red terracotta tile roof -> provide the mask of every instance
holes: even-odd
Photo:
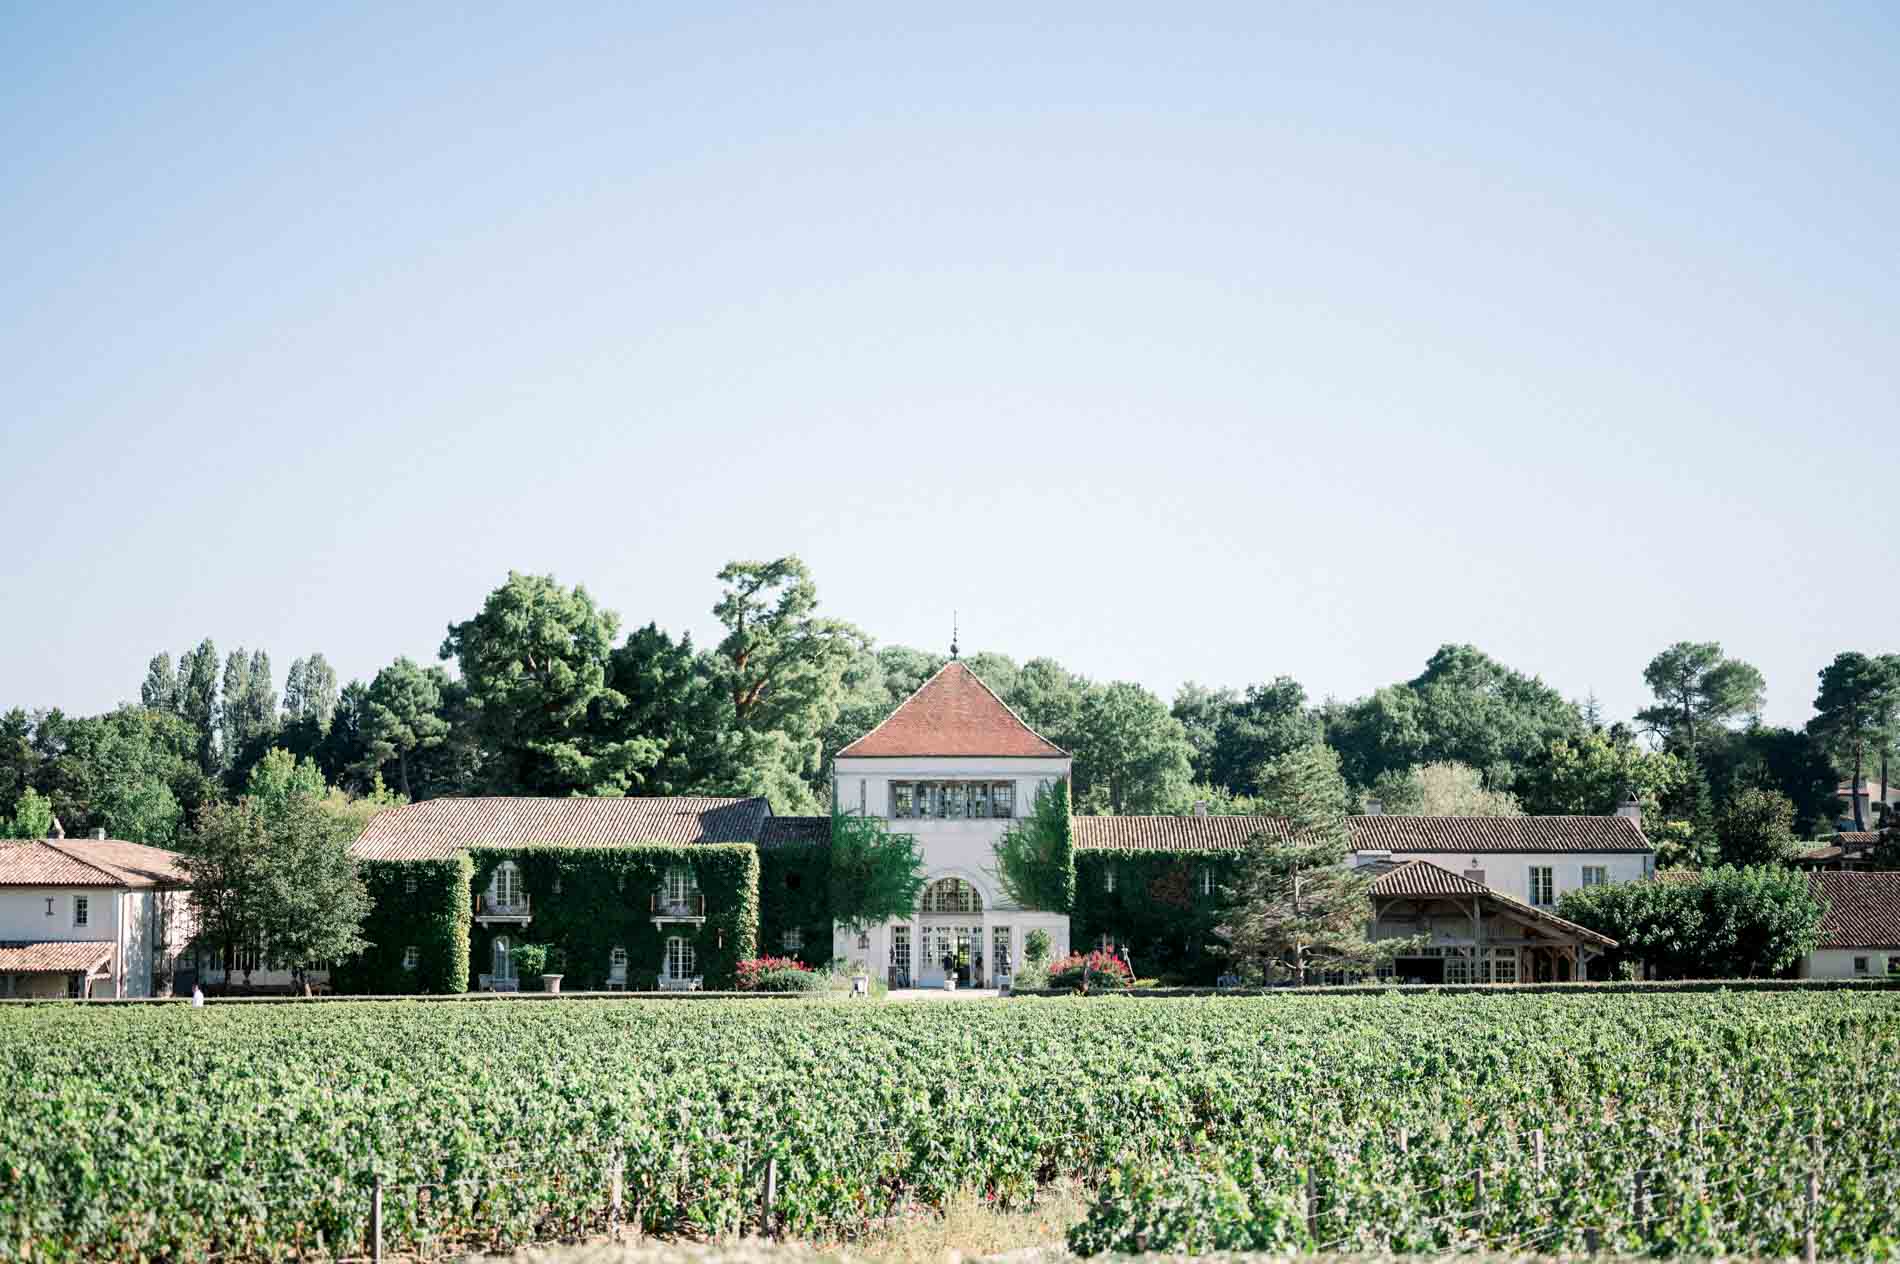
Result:
[[[109,941],[48,941],[26,942],[0,942],[0,973],[92,973],[110,961],[114,945]]]
[[[1068,753],[1037,734],[961,661],[952,660],[923,684],[883,722],[838,752],[840,758],[863,757],[1066,757]]]
[[[1483,896],[1495,893],[1484,884],[1423,860],[1413,860],[1394,865],[1371,883],[1371,895],[1384,897],[1429,896]]]
[[[0,843],[0,886],[85,886],[142,888],[183,883],[188,879],[177,854],[150,846],[118,840],[48,839]]]
[[[765,798],[674,796],[635,798],[476,797],[432,799],[387,809],[374,816],[350,849],[356,858],[370,860],[444,859],[471,847],[543,846],[600,847],[646,843],[757,842],[770,809]]]
[[[1808,874],[1809,891],[1826,902],[1819,946],[1826,948],[1900,948],[1900,872],[1827,871]]]
[[[1356,849],[1398,853],[1537,854],[1572,852],[1603,853],[1648,853],[1652,848],[1634,821],[1623,817],[1546,816],[1505,818],[1483,817],[1430,817],[1378,815],[1347,818]],[[1272,816],[1207,816],[1073,817],[1074,838],[1077,848],[1179,851],[1224,851],[1240,849],[1257,833],[1284,836],[1285,821]]]
[[[758,844],[762,849],[776,846],[826,843],[830,841],[830,818],[826,816],[784,817],[773,816],[766,820]]]

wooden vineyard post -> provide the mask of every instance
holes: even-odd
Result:
[[[777,1197],[777,1165],[775,1156],[767,1158],[761,1195],[760,1218],[760,1233],[763,1238],[773,1236],[773,1211]]]
[[[1534,1170],[1540,1177],[1546,1173],[1545,1147],[1545,1136],[1542,1129],[1537,1129],[1532,1132],[1533,1150],[1533,1164]]]
[[[1818,1257],[1818,1223],[1820,1180],[1822,1158],[1821,1143],[1817,1125],[1817,1132],[1811,1140],[1811,1151],[1812,1159],[1807,1178],[1804,1236],[1804,1257],[1807,1264],[1816,1264]]]
[[[623,1181],[624,1157],[617,1152],[610,1167],[609,1213],[609,1235],[614,1242],[619,1240],[623,1209]]]
[[[1320,1241],[1318,1224],[1319,1216],[1317,1184],[1311,1166],[1306,1169],[1305,1182],[1305,1194],[1307,1227],[1311,1246],[1317,1250]]]
[[[1648,1210],[1648,1193],[1645,1169],[1637,1168],[1634,1174],[1631,1210],[1632,1219],[1635,1223],[1639,1234],[1647,1234]]]
[[[384,1183],[381,1176],[377,1175],[374,1179],[372,1188],[370,1236],[371,1258],[374,1264],[382,1264],[383,1256],[383,1227]]]
[[[1586,1253],[1592,1256],[1596,1255],[1600,1252],[1601,1244],[1600,1230],[1594,1226],[1585,1228],[1584,1233]]]

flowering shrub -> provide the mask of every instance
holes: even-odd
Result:
[[[1051,964],[1048,971],[1048,986],[1052,988],[1070,988],[1098,990],[1121,989],[1129,987],[1133,983],[1131,970],[1123,961],[1100,949],[1086,955],[1074,953]]]
[[[810,967],[794,958],[763,956],[739,961],[736,967],[736,985],[738,990],[795,990],[781,987],[761,989],[760,984],[763,977],[769,974],[775,975],[787,972],[810,972]]]

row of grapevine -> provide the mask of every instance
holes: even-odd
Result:
[[[277,1258],[358,1252],[369,1230],[370,1188],[381,1182],[385,1242],[422,1255],[575,1236],[604,1230],[616,1175],[626,1224],[652,1234],[731,1234],[757,1218],[761,1166],[776,1159],[775,1219],[795,1237],[850,1237],[885,1217],[973,1188],[1012,1204],[1064,1173],[1097,1183],[1101,1199],[1072,1240],[1077,1249],[1432,1250],[1484,1246],[1787,1254],[1801,1245],[1806,1172],[1817,1154],[1827,1170],[1819,1234],[1824,1255],[1865,1256],[1892,1252],[1894,1154],[1900,1154],[1900,997],[1832,994],[1358,996],[1017,1001],[982,1005],[747,1004],[738,1002],[439,1005],[400,1002],[146,1008],[60,1006],[0,1008],[0,1259]]]

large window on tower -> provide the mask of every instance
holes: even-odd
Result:
[[[893,819],[977,819],[1013,817],[1016,799],[1013,782],[969,781],[899,781],[890,783],[890,814]]]

